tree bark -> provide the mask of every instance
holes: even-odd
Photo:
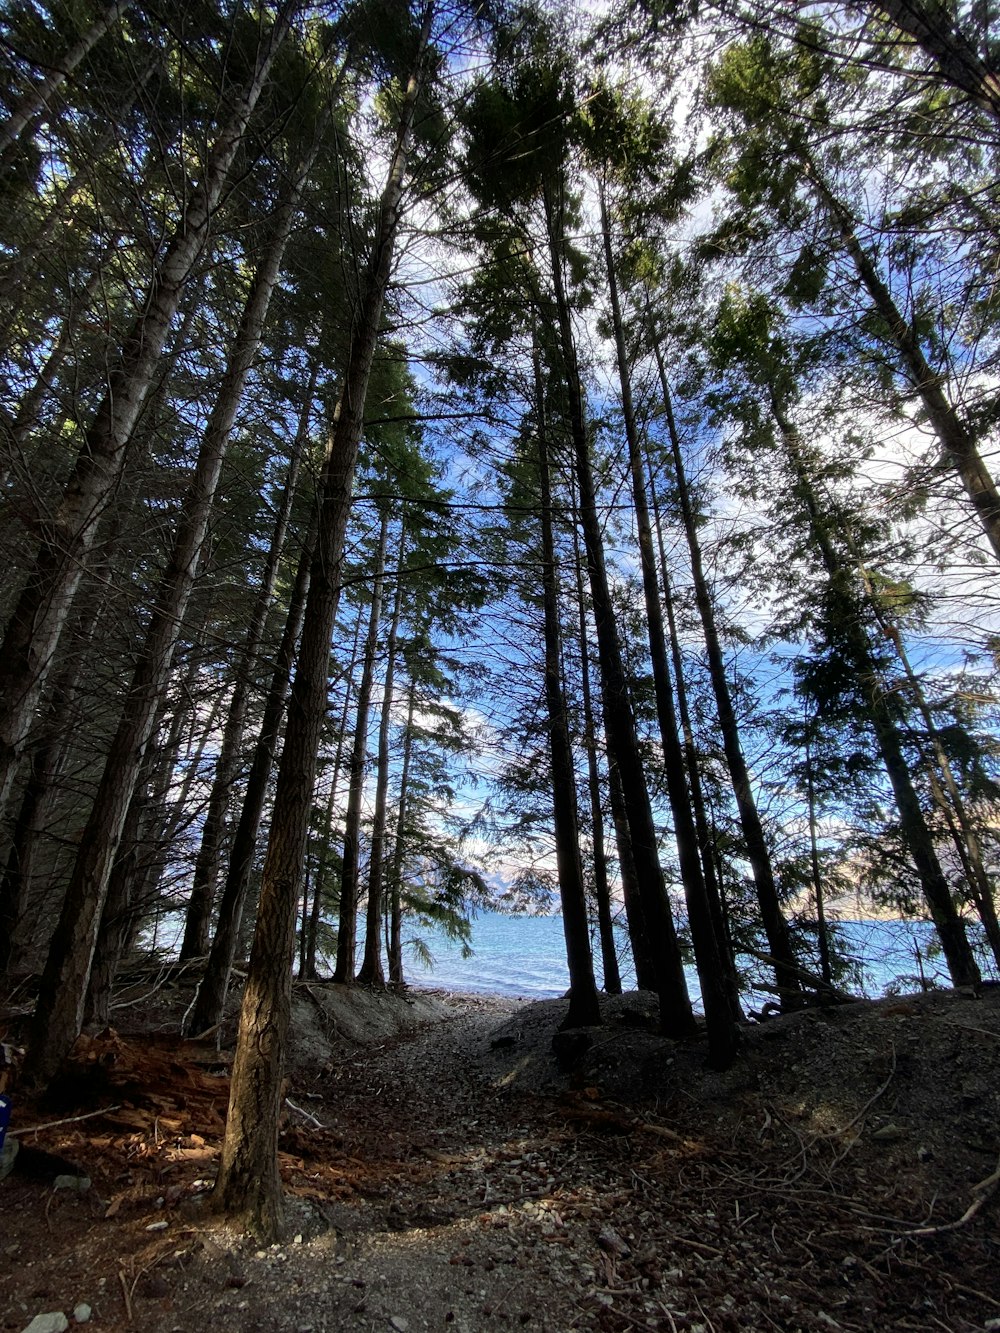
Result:
[[[552,500],[546,422],[540,361],[537,350],[534,359],[535,408],[541,532],[541,566],[544,621],[544,686],[549,744],[557,873],[570,984],[568,1013],[560,1026],[567,1029],[601,1024],[601,1018],[590,945],[585,888],[581,862],[576,791],[576,778],[561,671],[561,645],[558,589],[552,515]]]
[[[666,1035],[681,1038],[693,1035],[696,1027],[688,995],[681,954],[658,854],[656,831],[632,713],[605,562],[600,520],[598,515],[583,406],[583,396],[562,269],[563,262],[562,181],[545,185],[543,196],[556,317],[556,332],[561,353],[570,413],[570,429],[596,631],[609,752],[618,764],[645,925],[656,975],[661,1024]]]
[[[870,7],[880,9],[903,33],[912,38],[933,61],[943,80],[967,94],[981,108],[1000,122],[1000,75],[980,57],[973,46],[957,26],[947,7],[938,0],[878,0]]]
[[[390,755],[389,743],[398,633],[402,609],[403,577],[403,563],[406,546],[405,520],[401,527],[396,574],[396,588],[385,653],[386,668],[378,739],[376,785],[370,848],[365,942],[362,963],[357,979],[359,983],[381,987],[386,984],[382,961],[382,934],[384,877],[384,854]]]
[[[405,837],[409,790],[409,778],[413,741],[413,723],[417,689],[411,679],[408,691],[407,716],[404,732],[402,762],[395,834],[389,880],[390,905],[389,912],[389,936],[387,948],[389,982],[393,986],[401,989],[405,984],[402,943],[402,881],[405,856]]]
[[[675,619],[673,595],[652,468],[647,456],[654,526],[660,563],[660,587],[667,624],[687,772],[690,787],[691,803],[708,901],[720,953],[731,1010],[738,1022],[743,1017],[740,996],[740,986],[732,940],[728,926],[715,853],[715,843],[709,822],[701,776],[701,765],[687,701],[687,690],[679,637]]]
[[[638,540],[648,642],[653,675],[656,708],[668,797],[674,821],[674,832],[707,1025],[710,1063],[717,1069],[730,1067],[738,1050],[735,1018],[723,960],[724,942],[717,937],[703,871],[672,691],[640,441],[635,418],[604,182],[599,179],[599,196],[607,283],[632,487],[632,497]]]
[[[53,65],[39,82],[31,86],[19,99],[8,121],[0,127],[0,158],[7,157],[10,151],[33,121],[46,110],[55,92],[70,77],[93,48],[129,6],[128,0],[114,0],[80,37],[76,43]]]
[[[351,985],[355,979],[357,935],[357,913],[360,894],[360,848],[362,803],[367,755],[368,731],[381,610],[388,529],[388,512],[382,515],[360,683],[358,690],[353,745],[349,766],[349,786],[343,849],[337,951],[334,982]]]
[[[587,756],[594,888],[603,976],[603,990],[608,994],[621,994],[622,990],[611,905],[611,891],[608,873],[593,697],[590,674],[591,670],[583,566],[574,496],[574,561],[581,661],[581,700],[583,708],[584,740]]]
[[[343,673],[344,693],[343,705],[336,732],[336,744],[329,796],[325,813],[322,844],[310,917],[303,966],[303,975],[307,978],[317,978],[316,959],[318,947],[318,931],[324,890],[327,886],[332,856],[335,803],[342,769],[353,680],[359,652],[362,617],[360,612],[356,619],[350,662]]]
[[[265,85],[280,43],[288,31],[296,0],[290,0],[260,45],[252,79],[213,146],[199,187],[193,192],[140,307],[140,312],[125,343],[120,366],[111,374],[108,390],[87,431],[72,474],[51,522],[45,525],[37,557],[6,630],[0,654],[0,818],[5,810],[22,747],[98,528],[124,460],[127,444],[147,397],[166,335],[206,238],[250,118]],[[66,1040],[65,1032],[54,1040],[53,1051]],[[72,984],[79,991],[79,974]]]
[[[660,380],[679,502],[690,556],[695,598],[705,639],[709,669],[726,759],[769,950],[775,971],[777,988],[783,1007],[796,1007],[801,998],[802,986],[788,928],[782,909],[767,844],[741,743],[710,591],[704,569],[701,548],[674,417],[666,372],[659,343],[654,334],[651,340]]]
[[[130,804],[169,679],[174,652],[206,538],[222,468],[249,370],[260,343],[268,308],[308,170],[316,152],[313,147],[300,167],[287,196],[276,211],[274,234],[256,274],[219,395],[210,415],[192,481],[182,509],[170,561],[159,587],[143,645],[79,851],[42,980],[24,1077],[37,1086],[46,1086],[79,1033],[92,960],[109,881]]]
[[[430,34],[432,6],[426,8],[416,60],[404,97],[388,181],[381,200],[374,253],[354,326],[352,343],[322,478],[320,529],[276,792],[255,933],[242,1009],[225,1138],[213,1199],[216,1209],[241,1220],[256,1235],[270,1239],[280,1233],[283,1213],[277,1155],[283,1048],[288,1025],[296,908],[313,789],[316,757],[326,705],[330,641],[340,589],[344,543],[366,395],[399,223],[408,148]]]

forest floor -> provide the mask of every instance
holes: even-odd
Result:
[[[233,1021],[222,1029],[221,1044],[180,1042],[174,1035],[191,992],[182,979],[152,988],[141,980],[119,997],[115,1032],[84,1040],[46,1108],[15,1104],[11,1128],[22,1145],[14,1170],[0,1184],[0,1328],[22,1331],[41,1313],[76,1311],[98,1330],[290,1333],[546,1330],[831,1333],[854,1330],[966,1333],[1000,1328],[1000,991],[942,992],[800,1012],[747,1028],[744,1053],[730,1072],[709,1072],[700,1043],[677,1045],[654,1034],[655,998],[640,993],[605,1002],[606,1021],[560,1069],[550,1047],[564,1004],[412,991],[405,998],[297,985],[281,1156],[288,1215],[287,1241],[265,1248],[214,1221],[205,1207],[225,1116]],[[17,1044],[17,1005],[0,1036]]]

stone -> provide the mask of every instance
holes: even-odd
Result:
[[[408,1320],[400,1316],[392,1316],[390,1319],[390,1326],[398,1333],[407,1333],[409,1326]]]
[[[873,1131],[871,1137],[873,1140],[881,1142],[894,1142],[904,1138],[904,1131],[896,1124],[890,1123]]]
[[[78,1324],[88,1323],[91,1318],[92,1309],[89,1304],[81,1302],[73,1308],[73,1320]]]
[[[606,1225],[600,1232],[597,1238],[597,1244],[604,1252],[614,1256],[626,1256],[631,1252],[628,1244],[610,1227]]]
[[[69,1327],[69,1322],[64,1312],[50,1312],[36,1315],[28,1326],[24,1329],[22,1333],[64,1333]]]

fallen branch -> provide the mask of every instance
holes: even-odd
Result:
[[[854,1117],[845,1125],[838,1129],[828,1131],[815,1137],[838,1137],[843,1135],[862,1119],[875,1102],[879,1100],[888,1088],[894,1077],[897,1065],[896,1051],[894,1042],[890,1042],[891,1060],[890,1069],[886,1078],[876,1091],[863,1105]]]
[[[1000,1159],[997,1168],[987,1177],[972,1187],[973,1200],[961,1217],[954,1221],[933,1226],[923,1227],[903,1233],[903,1238],[918,1238],[955,1231],[965,1226],[975,1217],[985,1204],[1000,1188]]]
[[[316,1127],[322,1129],[326,1128],[319,1119],[304,1109],[295,1104],[291,1099],[286,1097],[285,1102],[288,1107],[302,1116]]]
[[[806,982],[817,992],[821,1003],[845,1004],[854,1002],[857,997],[841,991],[811,971],[783,960],[776,960],[772,955],[741,945],[739,952],[744,953],[763,963],[773,967],[780,966],[784,969],[793,973],[801,980]],[[761,988],[780,995],[784,993],[779,989],[766,986]]]
[[[48,1129],[82,1121],[108,1114],[121,1109],[120,1105],[112,1105],[84,1114],[22,1128],[12,1128],[9,1132],[12,1138],[19,1138],[31,1133],[37,1133]]]

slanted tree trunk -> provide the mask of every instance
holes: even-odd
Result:
[[[596,731],[590,673],[591,665],[587,631],[587,618],[583,567],[574,497],[574,561],[581,661],[581,700],[583,709],[584,735],[588,766],[588,786],[591,820],[591,834],[594,888],[603,976],[603,990],[608,994],[622,994],[611,906],[611,892],[608,874]]]
[[[0,645],[0,819],[4,813],[25,738],[99,526],[124,461],[126,447],[149,392],[167,332],[209,232],[210,222],[219,204],[251,116],[266,83],[279,46],[287,32],[297,0],[289,0],[260,44],[251,80],[213,146],[199,186],[191,193],[180,221],[140,305],[139,314],[125,342],[119,367],[110,375],[108,389],[86,433],[71,476],[52,519],[43,526],[41,545]],[[61,1035],[51,1034],[53,1055],[77,1020],[71,1014]],[[53,1056],[45,1056],[32,1075],[38,1079]],[[71,988],[80,991],[78,974]]]
[[[539,355],[536,350],[534,371],[536,428],[540,502],[541,560],[544,624],[544,679],[558,881],[570,982],[568,1011],[560,1027],[569,1028],[600,1025],[601,1019],[591,953],[584,880],[581,861],[576,792],[576,778],[561,671],[561,645],[558,586],[552,515],[552,502],[545,408]]]
[[[185,760],[187,771],[171,810],[165,809],[165,797],[170,788],[186,725],[192,718],[182,701],[191,699],[191,692],[198,670],[197,656],[192,654],[177,692],[178,700],[165,739],[155,750],[151,741],[146,751],[138,781],[128,809],[117,855],[112,868],[91,970],[85,1006],[85,1023],[101,1026],[109,1024],[113,983],[123,956],[150,904],[145,894],[158,882],[162,867],[162,850],[170,843],[188,799],[208,736],[215,731],[216,711],[213,707],[204,723],[196,746],[189,738]],[[165,707],[161,707],[154,729],[154,736],[161,731]]]
[[[88,650],[101,617],[103,600],[87,594],[78,607],[76,618],[78,632],[73,647],[59,671],[46,710],[45,720],[31,755],[31,764],[13,825],[11,842],[0,885],[0,978],[6,975],[13,959],[14,935],[28,900],[33,876],[36,849],[50,810],[56,787],[69,755],[71,731],[67,724],[72,720]]]
[[[655,825],[632,713],[604,556],[603,539],[597,506],[585,420],[582,390],[563,275],[564,249],[563,182],[547,183],[543,195],[558,337],[569,405],[571,435],[598,648],[606,731],[610,751],[618,766],[649,947],[656,973],[662,1027],[665,1033],[676,1038],[691,1036],[695,1028],[676,932],[659,859]]]
[[[911,695],[924,724],[933,759],[928,765],[931,794],[947,825],[965,874],[972,899],[984,928],[995,961],[1000,967],[1000,923],[997,916],[994,886],[986,869],[980,841],[957,783],[946,751],[920,681],[911,664],[900,630],[882,610],[866,572],[861,568],[861,574],[870,604],[881,628],[893,646],[907,679]]]
[[[877,0],[868,6],[882,12],[932,59],[943,79],[954,87],[969,95],[976,104],[1000,122],[1000,73],[982,58],[956,24],[952,11],[940,0]]]
[[[227,873],[219,903],[218,918],[207,962],[190,1015],[184,1027],[192,1035],[208,1031],[221,1021],[237,946],[278,737],[286,707],[294,662],[302,627],[318,531],[318,512],[313,518],[303,543],[284,627],[263,710],[239,818],[232,843]]]
[[[405,854],[405,838],[409,791],[409,778],[413,741],[413,723],[416,699],[416,686],[411,679],[407,697],[407,715],[403,738],[403,750],[395,836],[389,878],[389,935],[387,946],[389,983],[399,989],[405,985],[402,944],[402,882]]]
[[[934,371],[926,360],[917,329],[901,312],[867,252],[858,239],[850,214],[842,201],[835,196],[814,162],[803,152],[803,164],[818,197],[839,232],[845,249],[853,262],[861,282],[886,326],[888,335],[912,384],[945,455],[957,474],[996,556],[1000,560],[1000,493],[977,447],[975,438],[947,396],[948,378]]]
[[[143,822],[149,800],[148,779],[154,765],[155,755],[150,747],[144,759],[143,770],[137,783],[124,821],[117,854],[110,872],[109,883],[87,988],[84,1014],[86,1023],[105,1028],[110,1022],[112,988],[126,940],[131,932],[133,896],[139,872],[140,843]]]
[[[74,72],[90,52],[129,6],[127,0],[114,0],[78,39],[76,43],[53,63],[47,66],[48,72],[36,83],[30,86],[18,100],[10,117],[0,128],[0,158],[8,157],[12,148],[30,125],[47,109],[55,92]]]
[[[724,940],[717,938],[703,870],[673,698],[644,473],[642,448],[636,423],[604,183],[598,180],[606,276],[610,304],[622,408],[628,450],[634,512],[639,548],[648,641],[667,790],[674,823],[674,832],[706,1018],[710,1062],[719,1069],[731,1066],[737,1047],[735,1020],[723,957]]]
[[[259,1237],[272,1239],[280,1232],[283,1208],[277,1162],[277,1142],[283,1051],[288,1026],[297,900],[312,798],[316,758],[326,706],[330,643],[340,589],[344,542],[368,385],[395,245],[414,112],[423,77],[433,10],[427,5],[414,67],[402,102],[398,133],[379,213],[374,251],[355,316],[352,341],[322,477],[319,535],[276,792],[253,945],[241,1013],[227,1124],[213,1200],[217,1210],[240,1220]]]
[[[142,648],[77,857],[41,983],[25,1071],[26,1079],[42,1087],[48,1083],[79,1033],[92,960],[109,880],[129,807],[169,679],[173,655],[203,549],[225,456],[249,369],[260,344],[267,312],[303,187],[315,153],[312,148],[296,174],[292,186],[276,212],[273,236],[254,279],[220,392],[209,418],[195,470],[180,516],[171,557],[159,587]]]
[[[354,636],[349,664],[343,674],[344,692],[343,706],[336,731],[336,746],[329,794],[323,828],[323,838],[302,966],[302,975],[307,979],[317,978],[316,958],[318,947],[318,933],[323,893],[328,884],[332,857],[335,807],[343,761],[354,674],[359,653],[362,618],[360,612],[355,621]]]
[[[802,987],[797,963],[781,904],[764,832],[741,743],[709,586],[705,575],[697,524],[690,496],[662,353],[655,335],[650,339],[658,368],[679,503],[690,557],[695,599],[704,635],[710,676],[727,764],[745,844],[782,1007],[793,1008],[800,1002]]]
[[[247,636],[234,670],[233,690],[205,817],[201,842],[195,864],[180,953],[181,961],[207,954],[210,921],[215,896],[232,789],[239,770],[247,713],[259,653],[276,585],[312,411],[319,370],[319,357],[314,356],[305,398],[293,444],[261,582],[252,611]]]
[[[396,590],[384,656],[386,664],[378,740],[376,786],[370,848],[365,942],[362,963],[357,978],[359,983],[375,986],[385,986],[385,978],[382,962],[382,936],[384,873],[384,854],[390,755],[390,731],[398,633],[402,609],[403,583],[403,564],[406,548],[405,520],[400,531],[396,576]]]
[[[922,887],[923,894],[940,939],[954,987],[979,984],[980,975],[963,922],[956,909],[904,755],[899,729],[887,703],[885,690],[850,587],[851,576],[831,541],[812,483],[798,432],[772,391],[771,407],[786,449],[798,493],[809,521],[811,533],[831,584],[831,595],[841,601],[839,623],[854,669],[865,684],[871,723],[897,806],[903,838]]]
[[[349,785],[343,848],[337,951],[334,981],[341,984],[353,984],[355,977],[357,934],[357,912],[360,893],[360,845],[364,783],[367,760],[368,731],[381,610],[388,529],[388,512],[382,515],[360,684],[358,690],[353,744],[349,767]]]
[[[680,642],[675,619],[673,593],[670,580],[660,515],[651,465],[647,457],[654,526],[660,563],[660,584],[673,666],[684,751],[697,839],[708,900],[720,953],[731,1010],[738,1021],[742,1016],[739,979],[736,969],[734,951],[726,917],[722,888],[716,863],[715,844],[709,822],[701,776],[701,765],[687,701],[687,691]]]

